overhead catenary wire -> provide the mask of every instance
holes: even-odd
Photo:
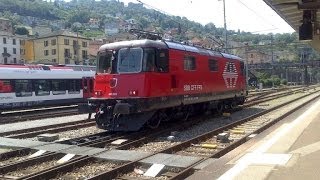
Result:
[[[303,42],[293,42],[289,44],[288,44],[284,42],[282,43],[275,43],[271,44],[259,45],[250,45],[242,46],[227,48],[230,49],[238,49],[250,47],[265,47],[277,45],[284,45],[288,46],[301,45],[308,45],[307,43]]]
[[[135,0],[145,6],[149,7],[149,8],[159,12],[165,15],[171,16],[175,16],[171,14],[155,7],[145,3],[140,0]],[[170,17],[171,20],[175,22],[180,26],[181,26],[181,23]]]
[[[240,0],[236,0],[245,7],[252,12],[258,17],[262,20],[266,22],[274,28],[276,28],[271,30],[280,29],[278,28],[274,25],[268,20],[265,18],[260,14],[251,8],[249,7],[244,3]],[[268,30],[263,30],[259,32],[261,32],[266,31]],[[258,32],[260,31],[256,31]]]

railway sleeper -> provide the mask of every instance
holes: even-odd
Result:
[[[4,177],[5,175],[6,174],[10,172],[15,171],[16,171],[20,169],[26,168],[26,167],[35,165],[40,163],[46,161],[50,160],[54,158],[61,158],[66,154],[49,152],[43,155],[31,158],[27,158],[24,160],[18,162],[14,162],[7,165],[3,166],[0,167],[0,178],[2,174]]]
[[[100,174],[106,171],[110,170],[119,166],[120,166],[126,162],[115,161],[105,160],[100,158],[85,156],[81,156],[77,158],[76,158],[71,161],[65,163],[45,170],[35,173],[26,177],[23,177],[23,179],[44,179],[59,178],[74,179],[78,178],[74,176],[74,174],[81,173],[81,177],[85,177],[86,179]],[[89,168],[94,165],[97,165],[99,168],[95,170],[90,170],[86,169]]]

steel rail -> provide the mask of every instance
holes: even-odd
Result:
[[[271,109],[275,110],[276,109],[303,98],[317,92],[313,92],[313,93],[299,97],[292,101],[288,102],[282,104],[267,110],[238,121],[228,125],[224,126],[213,131],[189,140],[160,151],[158,151],[152,154],[139,159],[135,161],[130,162],[120,166],[110,171],[103,173],[99,174],[92,178],[90,179],[98,179],[113,178],[117,177],[119,172],[124,173],[128,172],[133,170],[135,166],[139,164],[139,161],[152,156],[159,153],[173,153],[190,146],[192,142],[198,142],[213,136],[213,135],[226,129],[229,129],[240,124],[267,113],[272,111]],[[82,163],[86,163],[83,161],[88,161],[86,160],[93,158],[91,157],[85,157],[85,156],[80,158],[76,161],[72,161],[68,162],[65,164],[54,167],[49,170],[44,171],[36,173],[28,177],[25,178],[28,179],[36,179],[47,178],[49,174],[54,175],[53,171],[56,172],[60,171],[60,170],[65,168],[69,170],[77,163],[81,164]],[[235,145],[230,144],[227,149],[231,149],[231,147],[235,148],[237,146]],[[202,160],[197,163],[199,163],[205,160],[203,158]],[[177,177],[180,176],[178,173]],[[217,154],[219,153],[214,153]]]
[[[3,114],[0,115],[0,124],[5,124],[19,122],[28,121],[32,120],[48,118],[55,117],[59,117],[69,115],[75,115],[79,114],[77,107],[63,107],[65,108],[54,109],[50,109],[31,111],[26,112],[20,113],[22,112],[17,113]]]
[[[291,101],[282,104],[269,109],[258,113],[249,117],[239,120],[235,122],[222,127],[216,129],[212,131],[196,137],[165,149],[156,152],[123,165],[107,172],[97,175],[89,179],[112,179],[117,177],[120,172],[123,174],[133,170],[136,165],[142,160],[160,153],[164,153],[171,154],[178,151],[191,146],[191,144],[200,142],[205,140],[219,133],[232,128],[237,125],[241,124],[258,117],[268,113],[286,105],[299,100],[313,94],[319,92],[318,91],[311,93],[295,99]],[[221,156],[221,155],[232,150],[233,149],[238,146],[238,144],[242,141],[236,141],[239,143],[235,144],[234,143],[230,144],[226,150],[222,150],[218,153],[216,154]],[[202,158],[201,163],[203,160]],[[285,113],[288,114],[290,113]]]
[[[37,127],[24,129],[10,131],[2,132],[0,134],[1,137],[6,136],[12,135],[15,134],[20,134],[34,131],[38,131],[40,128],[43,129],[48,129],[55,128],[59,127],[64,126],[76,125],[80,123],[93,122],[94,122],[93,120],[83,119],[85,120],[81,120],[69,122],[63,123],[55,124],[44,126]]]
[[[237,147],[248,141],[249,139],[248,137],[253,134],[258,134],[262,132],[273,125],[285,118],[289,115],[298,110],[302,108],[311,102],[315,100],[314,99],[310,99],[312,100],[307,101],[296,107],[270,122],[263,126],[250,133],[247,134],[240,139],[230,144],[226,147],[196,162],[170,179],[173,180],[183,179],[189,176],[194,173],[195,170],[194,167],[207,160],[211,158],[219,158],[224,155],[231,151]],[[239,122],[235,122],[234,126],[233,127],[238,125],[242,123],[241,121]],[[320,94],[316,97],[319,98]],[[216,133],[220,132],[222,131],[218,131]]]

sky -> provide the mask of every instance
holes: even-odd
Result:
[[[295,31],[275,12],[262,0],[225,0],[226,17],[227,27],[228,30],[237,30],[249,32],[256,34],[281,33],[291,33]],[[224,27],[223,8],[223,0],[141,0],[141,2],[161,10],[169,15],[181,16],[193,21],[198,22],[204,25],[211,22],[215,24],[216,27]],[[119,0],[126,4],[130,2],[138,3],[138,0]],[[151,7],[145,6],[147,8]]]

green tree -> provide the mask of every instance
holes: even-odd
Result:
[[[67,20],[71,23],[79,22],[80,23],[87,23],[89,21],[90,17],[90,15],[88,11],[84,11],[80,10],[82,11],[73,11],[69,17],[69,20]]]
[[[17,27],[15,30],[15,34],[22,35],[29,35],[29,31],[24,27]]]

